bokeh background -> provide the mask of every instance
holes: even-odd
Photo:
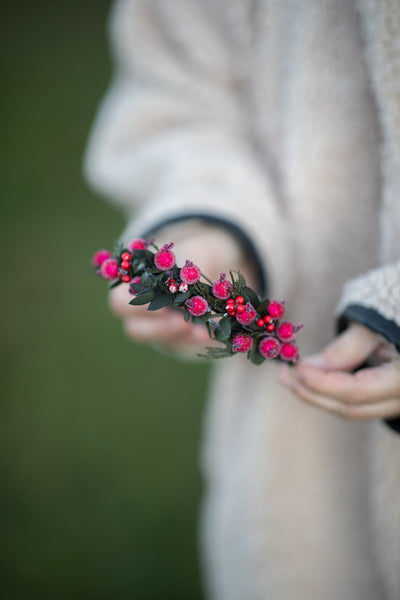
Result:
[[[0,491],[1,521],[0,548],[1,554],[0,597],[4,600],[122,599],[195,600],[201,597],[196,541],[197,513],[202,490],[197,458],[208,370],[207,364],[180,364],[149,349],[136,347],[124,338],[119,322],[108,312],[104,282],[89,273],[90,258],[95,249],[109,246],[124,226],[122,216],[88,189],[81,175],[82,154],[96,107],[109,81],[112,68],[104,29],[111,2],[103,0],[21,0],[4,4],[0,39],[2,67],[1,118],[1,342]]]

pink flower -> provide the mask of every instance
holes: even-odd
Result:
[[[134,254],[134,249],[139,249],[143,250],[147,249],[147,243],[144,239],[140,238],[135,238],[137,239],[134,239],[129,242],[127,247],[129,251],[133,254]]]
[[[277,326],[276,333],[277,335],[281,341],[288,342],[294,339],[295,336],[294,325],[292,322],[288,321],[284,321],[280,323],[279,322],[278,328]]]
[[[180,278],[182,282],[189,285],[197,282],[201,278],[201,273],[199,267],[188,260],[186,260],[185,265],[181,268],[180,273]]]
[[[99,267],[101,266],[103,262],[112,256],[112,254],[109,250],[105,249],[102,249],[97,251],[94,255],[92,259],[92,264]]]
[[[134,284],[137,283],[141,283],[141,279],[140,276],[134,276],[136,277],[132,278],[131,283],[129,287],[129,291],[132,295],[136,295],[137,293],[135,289],[134,288]]]
[[[292,322],[288,321],[282,321],[277,327],[276,332],[277,336],[281,341],[286,342],[292,341],[297,333],[303,326],[301,323],[295,326]]]
[[[252,348],[253,344],[253,339],[251,335],[242,334],[238,334],[234,335],[232,342],[232,351],[235,352],[243,352],[241,353],[248,352]]]
[[[186,300],[185,304],[189,311],[193,316],[201,316],[205,314],[209,310],[209,306],[206,300],[200,295],[196,295]]]
[[[280,353],[280,358],[286,361],[290,361],[297,362],[299,359],[299,354],[298,347],[293,343],[284,343],[281,348]]]
[[[240,313],[236,312],[236,319],[240,324],[244,326],[249,325],[255,321],[257,317],[257,314],[254,308],[251,304],[252,303],[247,302],[244,306],[245,310],[244,311]]]
[[[261,339],[258,348],[259,353],[266,359],[272,359],[278,356],[281,349],[281,344],[276,338],[271,336],[268,336]]]
[[[100,271],[101,276],[105,279],[110,281],[118,277],[119,269],[119,264],[117,260],[113,258],[108,258],[101,264]]]
[[[170,249],[175,245],[172,243],[166,244],[154,255],[154,263],[157,269],[161,271],[167,271],[173,268],[176,262],[175,254]]]
[[[279,302],[275,300],[271,300],[268,306],[268,313],[275,319],[280,319],[284,316],[285,310],[284,305],[284,301],[280,302]]]
[[[215,281],[212,286],[212,293],[215,298],[225,300],[229,298],[233,290],[232,285],[230,281],[226,280],[226,275],[221,272],[219,280]]]

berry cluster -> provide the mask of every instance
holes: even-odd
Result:
[[[299,352],[294,338],[303,325],[295,325],[290,321],[281,319],[285,316],[285,303],[267,299],[261,301],[255,292],[247,286],[243,276],[239,273],[230,272],[230,280],[222,272],[218,280],[212,282],[202,274],[198,266],[188,259],[180,269],[176,264],[176,258],[173,251],[174,243],[166,244],[159,249],[154,245],[153,241],[136,238],[125,247],[119,247],[112,253],[107,250],[99,250],[95,254],[92,261],[97,273],[111,283],[111,287],[124,283],[129,284],[129,291],[134,296],[129,304],[136,305],[148,304],[148,310],[156,310],[168,306],[182,308],[185,321],[191,318],[193,322],[205,324],[211,338],[221,342],[224,347],[208,347],[204,356],[208,358],[220,358],[240,353],[247,353],[247,357],[255,364],[261,364],[264,360],[277,358],[293,363],[299,361]],[[154,248],[155,252],[150,251],[150,247]]]

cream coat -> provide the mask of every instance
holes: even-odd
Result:
[[[267,272],[269,297],[286,298],[290,318],[306,325],[300,339],[303,354],[318,351],[331,340],[335,327],[335,306],[340,312],[350,303],[372,307],[400,326],[400,5],[399,0],[329,0],[297,2],[293,0],[124,0],[117,3],[111,18],[111,33],[117,62],[115,80],[102,105],[89,145],[85,169],[91,182],[135,218],[126,235],[136,235],[171,217],[202,212],[238,224],[253,240]],[[216,371],[204,431],[202,462],[208,489],[200,527],[208,598],[223,600],[400,600],[400,437],[381,422],[347,422],[298,401],[278,385],[275,365],[256,368],[240,357],[227,361]]]

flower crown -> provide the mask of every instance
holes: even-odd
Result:
[[[200,268],[188,259],[180,269],[176,264],[176,258],[173,251],[174,243],[166,244],[159,249],[152,241],[139,238],[133,240],[125,247],[118,246],[113,253],[108,250],[99,250],[94,255],[92,261],[98,275],[111,282],[111,288],[124,283],[129,284],[129,290],[133,297],[129,304],[136,305],[148,305],[149,312],[169,306],[182,310],[185,321],[191,319],[194,324],[204,324],[207,328],[210,338],[222,343],[221,347],[205,347],[205,354],[198,354],[205,358],[222,358],[232,356],[238,353],[247,353],[247,357],[252,363],[259,365],[267,359],[279,359],[295,364],[299,359],[299,352],[294,338],[302,326],[283,319],[285,312],[284,300],[280,302],[268,299],[260,300],[257,294],[249,287],[240,272],[231,271],[229,280],[223,272],[214,283],[201,273]]]

